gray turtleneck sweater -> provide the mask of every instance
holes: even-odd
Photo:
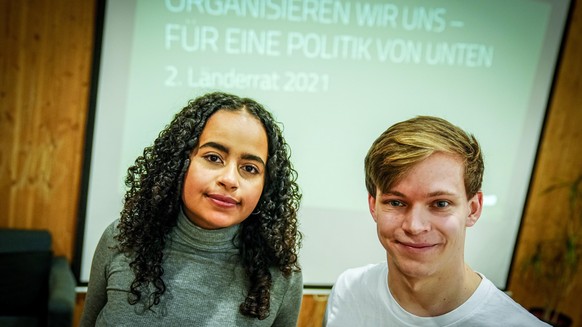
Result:
[[[239,311],[239,306],[244,300],[247,293],[248,280],[238,258],[238,250],[232,241],[239,227],[238,225],[218,230],[204,230],[192,224],[184,214],[180,212],[176,226],[171,233],[164,252],[163,277],[167,289],[161,298],[161,302],[150,310],[144,310],[141,304],[132,305],[128,304],[128,291],[134,275],[128,264],[130,260],[115,248],[117,244],[114,236],[117,232],[117,222],[112,223],[104,232],[94,254],[84,309],[80,326],[216,326],[296,326],[302,295],[302,273],[294,273],[288,278],[284,277],[277,268],[270,269],[273,279],[271,290],[270,313],[268,318],[261,320],[244,316]]]

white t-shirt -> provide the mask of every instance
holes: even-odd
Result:
[[[387,276],[388,272],[387,263],[385,262],[351,269],[342,273],[333,287],[329,297],[323,325],[328,327],[381,326],[400,326],[423,327],[448,326],[550,326],[535,317],[508,296],[482,275],[482,281],[472,296],[462,305],[450,312],[436,317],[420,317],[412,314],[403,309],[395,300],[389,290],[387,282]]]

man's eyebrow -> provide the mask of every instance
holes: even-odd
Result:
[[[228,154],[230,151],[230,149],[222,144],[215,142],[210,141],[204,144],[199,147],[200,149],[208,147],[213,148],[217,150]],[[255,161],[259,163],[263,166],[266,166],[266,164],[261,157],[252,154],[246,153],[242,155],[242,159],[247,160]]]
[[[456,193],[444,190],[437,190],[439,191],[430,192],[425,195],[429,197],[448,196],[457,196],[457,194]],[[382,195],[389,195],[402,197],[406,197],[406,195],[398,191],[390,190],[386,192],[382,192]]]
[[[402,193],[397,191],[391,190],[389,190],[385,192],[382,191],[380,195],[381,196],[394,196],[403,197],[401,198],[407,197]]]
[[[431,197],[444,196],[457,196],[457,194],[456,193],[444,190],[438,190],[440,191],[436,191],[428,193],[427,196]]]

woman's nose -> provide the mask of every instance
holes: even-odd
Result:
[[[218,182],[222,185],[228,189],[234,189],[238,188],[239,183],[239,179],[238,168],[235,164],[226,164],[222,170],[219,176]]]

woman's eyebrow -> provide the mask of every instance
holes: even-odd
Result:
[[[229,153],[229,148],[219,143],[210,141],[200,146],[199,148],[204,148],[209,147],[213,148],[222,152]]]
[[[242,155],[242,159],[248,160],[255,161],[259,163],[263,166],[266,166],[265,161],[264,163],[263,159],[258,156],[251,154],[246,153]]]
[[[199,148],[204,148],[209,147],[225,153],[230,153],[230,149],[222,144],[216,142],[210,141],[200,146]],[[244,153],[241,157],[243,159],[248,160],[255,161],[259,163],[263,166],[266,166],[266,164],[261,157],[258,156],[253,154],[248,153]]]

